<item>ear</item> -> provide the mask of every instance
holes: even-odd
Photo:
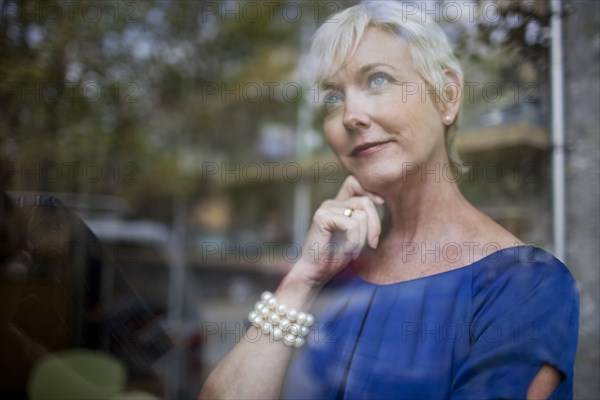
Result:
[[[446,81],[443,94],[446,106],[442,113],[442,120],[445,125],[450,125],[454,123],[460,110],[463,87],[463,83],[453,70],[446,68],[443,71]]]

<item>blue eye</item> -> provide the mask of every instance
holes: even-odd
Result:
[[[340,102],[341,100],[339,95],[337,92],[333,92],[333,93],[328,94],[324,97],[323,102],[326,105],[334,105]]]
[[[390,82],[391,78],[387,74],[383,73],[374,73],[370,78],[370,87],[375,88],[382,86],[387,83]]]

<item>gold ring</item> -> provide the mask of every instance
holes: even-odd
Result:
[[[346,208],[344,211],[344,216],[348,217],[352,217],[353,214],[355,210],[352,208]]]

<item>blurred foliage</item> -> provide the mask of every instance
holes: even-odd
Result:
[[[474,83],[485,82],[492,82],[502,89],[503,96],[497,103],[508,103],[538,101],[548,101],[550,29],[550,4],[544,0],[502,0],[498,1],[478,0],[479,20],[474,24],[463,24],[459,32],[454,33],[455,48],[465,71],[466,81]],[[476,114],[483,112],[483,107],[495,106],[481,98],[483,91],[474,91],[475,97],[469,99],[471,104],[466,104],[467,113]]]
[[[199,178],[200,165],[206,161],[256,161],[262,158],[257,146],[262,124],[275,121],[295,127],[298,101],[281,98],[281,88],[287,82],[293,82],[301,44],[302,25],[311,29],[332,12],[356,2],[302,2],[292,1],[264,2],[208,1],[66,1],[0,0],[0,155],[13,173],[12,189],[118,194],[136,204],[207,190]],[[501,1],[501,13],[495,22],[474,21],[452,34],[462,58],[504,82],[527,81],[547,67],[546,58],[548,14],[542,2],[520,1]],[[260,96],[251,90],[261,88]],[[298,8],[303,17],[296,18]],[[259,4],[254,10],[248,4]]]
[[[222,95],[206,93],[206,88],[231,89],[248,82],[281,81],[292,71],[297,51],[297,25],[274,19],[268,24],[267,14],[255,22],[229,14],[219,15],[219,2],[112,1],[48,2],[25,0],[0,2],[2,21],[0,28],[0,77],[2,83],[0,125],[0,138],[4,158],[9,158],[15,167],[31,171],[29,179],[16,179],[13,183],[16,189],[52,190],[99,193],[126,192],[136,185],[136,190],[171,193],[190,185],[181,166],[181,151],[201,146],[199,157],[221,153],[223,158],[230,157],[253,142],[259,115],[268,112],[281,112],[281,107],[262,95],[255,103],[249,103],[236,94],[222,99]],[[72,164],[73,179],[45,179],[41,176],[34,177],[32,170],[44,171],[44,165],[63,167],[61,173],[67,172],[64,163]],[[93,183],[73,165],[88,166],[93,163],[102,169],[103,179]],[[116,170],[128,168],[137,185],[115,178]]]

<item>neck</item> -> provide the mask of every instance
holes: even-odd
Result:
[[[447,162],[436,161],[420,165],[415,173],[403,177],[402,181],[391,187],[384,196],[389,211],[388,220],[389,225],[385,238],[385,242],[398,244],[405,243],[430,243],[452,238],[451,226],[456,226],[455,222],[467,217],[468,212],[473,206],[466,200],[453,180]]]

